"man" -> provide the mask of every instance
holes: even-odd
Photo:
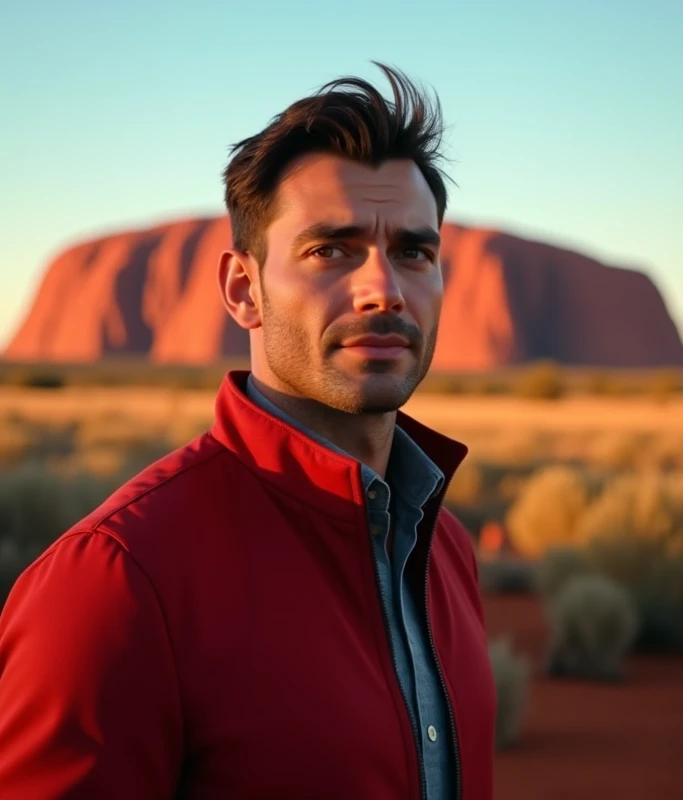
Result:
[[[250,331],[252,372],[227,374],[219,393],[213,430],[145,470],[59,540],[18,579],[0,621],[0,796],[5,800],[61,798],[186,798],[382,800],[490,799],[495,703],[472,548],[466,532],[442,506],[443,493],[467,449],[397,412],[430,368],[443,293],[438,233],[446,205],[446,188],[437,164],[441,132],[440,114],[402,74],[383,67],[394,92],[390,102],[361,79],[338,80],[291,106],[259,134],[238,144],[224,175],[234,243],[219,262],[219,283],[226,307],[237,324]]]

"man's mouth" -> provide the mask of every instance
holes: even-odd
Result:
[[[341,345],[341,349],[353,355],[368,359],[396,359],[410,350],[410,342],[405,338],[396,334],[381,335],[377,334],[366,334],[345,339]]]

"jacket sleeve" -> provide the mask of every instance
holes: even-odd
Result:
[[[63,538],[22,574],[11,592],[0,619],[0,799],[15,800],[138,798],[166,800],[174,795],[182,756],[182,716],[175,664],[162,612],[152,585],[135,560],[116,540],[103,533],[82,533]]]

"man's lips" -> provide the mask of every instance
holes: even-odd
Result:
[[[342,342],[342,347],[362,347],[385,348],[391,348],[400,347],[405,348],[409,347],[409,343],[407,339],[397,334],[380,335],[378,334],[366,334],[359,336],[353,337]]]
[[[371,334],[349,338],[343,342],[341,348],[345,351],[364,358],[391,359],[399,357],[409,349],[410,344],[406,338],[396,334],[383,335]]]

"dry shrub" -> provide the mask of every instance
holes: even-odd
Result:
[[[130,452],[113,448],[100,447],[78,452],[60,462],[60,471],[67,475],[80,474],[89,474],[98,480],[107,483],[122,484],[165,455],[169,452],[169,446],[166,440],[146,442],[144,449]]]
[[[57,475],[47,470],[40,464],[33,462],[27,462],[20,467],[0,476],[0,536],[13,542],[26,557],[32,559],[63,532],[71,522],[71,508],[63,483]]]
[[[548,460],[573,463],[584,463],[587,459],[587,454],[593,446],[596,433],[592,430],[556,430],[552,432],[547,452],[543,455]]]
[[[3,384],[7,386],[18,387],[22,387],[34,389],[62,389],[65,385],[65,380],[58,367],[47,369],[36,365],[29,367],[18,367],[7,371],[3,377]]]
[[[547,455],[550,446],[547,436],[543,435],[536,431],[513,430],[497,431],[488,444],[486,453],[487,459],[500,464],[519,466],[535,463]]]
[[[67,513],[67,525],[71,526],[101,505],[123,482],[120,475],[101,478],[89,472],[78,472],[64,481],[64,490],[66,494],[68,506]]]
[[[467,530],[477,537],[482,528],[488,523],[501,523],[503,519],[509,503],[497,492],[498,483],[506,473],[506,469],[496,465],[478,462],[468,459],[457,471],[447,491],[446,504],[453,510]]]
[[[27,566],[56,539],[77,521],[98,506],[114,488],[114,484],[99,481],[92,475],[82,474],[66,479],[34,462],[27,462],[17,469],[0,475],[0,591],[8,590],[23,568]]]
[[[560,398],[564,393],[564,384],[561,371],[557,364],[550,362],[539,362],[524,370],[514,386],[514,393],[521,397],[533,399],[551,400]]]
[[[656,400],[665,401],[671,398],[683,389],[683,380],[680,371],[670,370],[663,370],[653,375],[649,382],[648,388],[650,393]]]
[[[683,433],[667,432],[651,439],[643,456],[643,464],[653,469],[666,470],[683,470]]]
[[[504,380],[491,373],[469,375],[463,380],[462,387],[462,392],[469,395],[492,395],[507,394],[506,387]]]
[[[584,540],[591,563],[600,571],[627,589],[637,606],[641,623],[637,646],[642,649],[680,649],[683,645],[683,472],[669,473],[646,472],[617,477],[589,507],[580,525],[580,537]]]
[[[546,599],[551,599],[556,596],[569,581],[577,576],[586,574],[592,571],[593,567],[589,558],[585,552],[575,547],[555,547],[548,550],[538,566],[536,573],[536,587]]]
[[[554,676],[578,677],[602,680],[618,680],[622,678],[622,660],[634,641],[638,626],[638,616],[633,602],[627,591],[614,581],[603,575],[576,575],[549,601],[548,608],[550,624],[549,673]]]
[[[481,590],[487,593],[510,594],[527,594],[535,591],[537,579],[537,565],[526,560],[504,556],[493,559],[481,559],[478,566]]]
[[[661,548],[666,555],[683,554],[683,472],[665,473],[650,471],[622,476],[613,480],[589,507],[581,521],[579,537],[586,542],[597,539],[630,538],[644,542],[650,542]]]
[[[126,454],[119,450],[103,447],[95,447],[82,451],[78,451],[62,461],[60,466],[62,471],[67,474],[80,473],[90,474],[101,480],[122,474],[126,463]]]
[[[586,392],[591,395],[603,395],[615,397],[629,395],[631,392],[626,382],[615,374],[599,372],[595,372],[585,377],[584,386]]]
[[[118,475],[121,484],[137,475],[153,463],[167,455],[171,450],[166,439],[159,440],[152,440],[148,442],[143,450],[127,453],[123,461],[122,467]]]
[[[640,629],[636,645],[640,650],[673,651],[683,650],[683,555],[666,555],[659,543],[628,535],[620,537],[616,536],[599,538],[589,543],[587,552],[591,562],[598,571],[616,581],[627,590],[637,606],[640,619]]]
[[[510,502],[515,501],[519,496],[530,478],[526,475],[510,472],[502,477],[498,485],[498,492],[501,499]]]
[[[110,413],[84,420],[80,426],[76,438],[76,443],[79,449],[108,448],[130,451],[145,449],[151,440],[160,438],[164,432],[161,426],[151,428],[148,424],[144,425],[133,418],[122,414]]]
[[[489,642],[489,654],[495,682],[497,701],[495,744],[498,750],[511,746],[519,740],[527,699],[530,668],[527,660],[513,652],[508,637],[501,637]]]
[[[450,508],[462,524],[473,536],[477,541],[482,529],[487,525],[491,523],[501,523],[503,518],[505,509],[501,505],[497,499],[492,498],[473,506],[450,506]]]
[[[650,438],[644,435],[628,431],[607,431],[595,436],[587,448],[587,460],[598,465],[615,469],[631,468],[643,463],[645,455],[650,448]]]
[[[48,420],[32,423],[31,428],[32,441],[31,458],[40,459],[58,459],[67,456],[73,452],[75,447],[75,438],[78,428],[78,423],[74,421],[67,423],[56,423]]]
[[[429,372],[420,386],[420,391],[427,393],[452,395],[462,393],[464,386],[463,378],[459,374],[434,370]]]
[[[85,469],[92,468],[100,475],[108,476],[118,474],[123,480],[134,475],[170,451],[172,447],[167,438],[162,424],[151,427],[147,424],[142,424],[130,417],[118,414],[109,414],[84,421],[78,431],[76,438],[78,457]]]
[[[208,418],[190,418],[179,416],[172,421],[167,430],[166,437],[169,445],[174,448],[183,446],[198,436],[202,435],[212,427],[212,420]]]
[[[466,460],[457,470],[449,486],[446,497],[449,502],[459,506],[473,506],[482,499],[485,489],[485,479],[482,467],[474,461]]]
[[[38,464],[28,462],[14,471],[0,475],[0,591],[2,595],[0,601],[4,602],[11,587],[22,570],[29,564],[55,539],[68,527],[69,518],[65,494],[58,478],[48,473]]]
[[[0,608],[2,607],[14,583],[26,564],[18,547],[11,539],[0,537]]]
[[[507,515],[506,523],[510,538],[517,551],[527,558],[538,558],[551,546],[575,544],[578,540],[578,529],[581,518],[587,508],[591,494],[591,483],[584,471],[565,466],[558,465],[545,468],[530,478]]]
[[[638,642],[639,648],[645,650],[672,650],[680,652],[683,648],[683,555],[670,558],[660,558],[655,561],[645,580],[641,579],[632,591],[642,622],[641,632]]]
[[[0,467],[7,467],[12,466],[27,458],[32,448],[33,438],[29,427],[24,420],[13,415],[5,415],[0,421]]]
[[[503,466],[509,469],[523,469],[536,468],[540,462],[554,460],[554,445],[557,435],[551,431],[531,429],[519,429],[515,427],[477,428],[465,428],[456,425],[448,434],[467,442],[470,452],[470,457],[481,464]]]

